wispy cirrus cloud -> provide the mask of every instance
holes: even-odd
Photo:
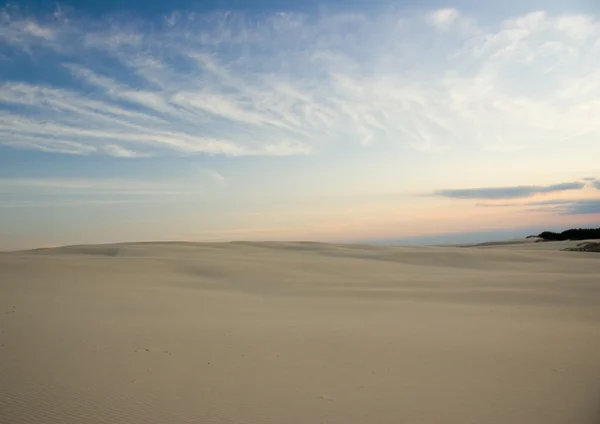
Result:
[[[49,17],[24,15],[5,9],[0,15],[0,51],[14,71],[0,70],[0,143],[8,146],[76,154],[99,154],[128,157],[165,154],[280,155],[307,154],[331,145],[389,143],[427,152],[455,149],[482,149],[501,152],[539,148],[554,143],[597,137],[600,133],[600,122],[595,115],[600,102],[600,24],[594,15],[534,13],[509,19],[491,26],[455,9],[441,9],[419,14],[399,10],[385,13],[324,13],[317,15],[287,13],[253,16],[234,13],[195,14],[178,12],[164,17],[161,23],[112,19],[90,22],[60,11]],[[40,76],[32,79],[18,77],[15,66],[34,68]]]
[[[67,194],[72,195],[82,194],[87,196],[103,194],[112,195],[160,195],[189,193],[191,187],[183,187],[175,181],[141,181],[117,179],[90,179],[56,178],[37,179],[33,178],[1,178],[0,183],[0,192],[4,195],[19,195],[33,193],[46,196]]]
[[[600,214],[600,199],[590,199],[586,200],[581,200],[572,202],[566,205],[562,212],[562,213],[572,215],[585,215]]]
[[[230,180],[222,174],[212,169],[204,169],[203,171],[206,176],[212,181],[220,186],[226,186]]]
[[[520,203],[478,203],[474,206],[481,207],[497,208],[500,207],[511,207],[534,206],[559,206],[571,203],[577,200],[560,200],[556,200],[534,201],[530,202]]]
[[[188,180],[141,180],[109,178],[0,178],[0,208],[9,208],[55,206],[67,207],[77,205],[116,204],[150,202],[159,202],[188,199],[194,197],[206,195],[214,188],[221,188],[225,186],[229,179],[217,171],[210,169],[200,169],[200,179]]]
[[[583,188],[585,184],[581,182],[567,182],[557,184],[542,186],[531,185],[499,187],[484,187],[464,189],[452,189],[440,190],[433,193],[434,195],[439,196],[457,199],[505,199],[524,198],[533,196],[537,194],[550,193],[572,190],[578,190]]]
[[[451,8],[445,8],[443,9],[439,9],[429,13],[427,17],[430,23],[436,27],[445,30],[449,29],[452,24],[459,18],[460,14],[458,10]]]
[[[600,214],[600,199],[574,199],[572,200],[537,202],[533,202],[523,205],[530,207],[529,211],[534,212],[543,212],[555,214],[570,215],[591,215]]]
[[[521,208],[525,207],[527,211],[534,212],[543,212],[566,215],[589,215],[600,214],[600,199],[553,199],[549,200],[516,203],[482,203],[476,204],[477,207],[500,208]]]

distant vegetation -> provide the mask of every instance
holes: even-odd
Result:
[[[566,230],[560,233],[553,232],[547,231],[541,233],[537,236],[546,241],[554,241],[577,240],[596,239],[600,239],[600,228],[592,229],[583,229],[572,229]]]

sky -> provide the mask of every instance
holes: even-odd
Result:
[[[529,235],[537,230],[600,226],[600,4],[594,0],[558,1],[347,1],[235,0],[195,1],[69,1],[21,0],[17,3],[0,3],[0,249],[9,250],[72,244],[159,240],[214,241],[245,240],[310,240],[338,242],[433,241],[462,242],[484,237]]]

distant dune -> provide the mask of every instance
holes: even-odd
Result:
[[[598,240],[576,240],[554,241],[548,241],[538,238],[528,238],[526,239],[522,239],[503,241],[481,243],[473,245],[464,245],[461,247],[503,247],[509,249],[528,250],[532,251],[549,250],[558,251],[562,250],[583,251],[594,251],[594,245],[597,244]]]
[[[597,424],[600,417],[600,256],[596,253],[561,251],[574,243],[567,241],[538,243],[515,240],[468,247],[396,247],[299,242],[169,243],[136,243],[72,246],[0,254],[0,423],[21,424],[253,423],[396,424],[400,423]]]
[[[579,243],[574,247],[568,247],[563,250],[570,251],[593,252],[600,252],[600,241],[595,240],[593,241],[587,241],[580,243]]]

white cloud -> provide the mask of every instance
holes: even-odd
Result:
[[[530,33],[541,30],[548,27],[552,24],[548,18],[548,13],[544,11],[536,11],[511,19],[507,20],[503,25],[504,29],[520,29]]]
[[[0,178],[0,208],[41,207],[61,207],[77,205],[113,204],[130,203],[153,202],[175,201],[206,194],[215,182],[221,188],[228,182],[226,178],[213,171],[208,177],[209,181],[193,182],[175,179],[171,180],[148,180],[84,178]],[[123,152],[119,151],[114,155],[123,156]]]
[[[581,15],[566,15],[558,18],[556,24],[557,29],[572,38],[579,41],[588,39],[588,38],[593,36],[598,30],[598,24],[591,16]]]
[[[6,193],[10,192],[19,194],[18,193],[24,190],[44,190],[48,195],[53,190],[56,192],[63,192],[68,191],[72,192],[79,191],[85,194],[96,193],[123,194],[143,194],[154,193],[158,194],[179,193],[183,193],[188,191],[182,189],[179,182],[175,181],[158,182],[154,181],[143,181],[115,179],[83,179],[61,178],[47,178],[43,179],[27,178],[0,178],[0,191]]]
[[[0,86],[0,143],[16,147],[79,154],[104,154],[126,157],[161,154],[167,151],[232,155],[288,155],[314,153],[326,146],[347,143],[368,147],[384,143],[398,144],[427,153],[455,149],[485,149],[502,153],[531,148],[548,148],[553,144],[580,139],[591,140],[600,135],[600,72],[600,28],[596,16],[537,12],[509,19],[493,27],[478,25],[476,19],[449,8],[429,12],[425,21],[400,11],[382,15],[353,13],[312,16],[297,14],[276,14],[255,18],[232,13],[206,15],[175,13],[166,17],[162,26],[151,28],[150,24],[109,21],[84,22],[60,13],[52,19],[1,15],[0,42],[25,50],[33,59],[42,49],[49,62],[25,61],[21,66],[51,67],[66,83],[20,81],[15,76]],[[9,57],[5,63],[17,67],[19,58]]]
[[[23,30],[24,32],[29,34],[35,37],[41,38],[47,41],[52,41],[55,37],[54,31],[50,28],[41,26],[36,22],[30,21],[25,24]]]
[[[129,150],[118,145],[108,144],[104,147],[104,151],[111,156],[127,158],[141,157],[148,156],[147,154],[142,154]]]
[[[436,27],[443,30],[447,29],[459,18],[460,14],[458,10],[451,8],[446,8],[442,9],[439,9],[430,13],[427,17],[430,23]]]
[[[222,187],[227,185],[229,183],[229,179],[222,174],[212,169],[204,169],[203,171],[206,176],[212,181],[216,184]]]

